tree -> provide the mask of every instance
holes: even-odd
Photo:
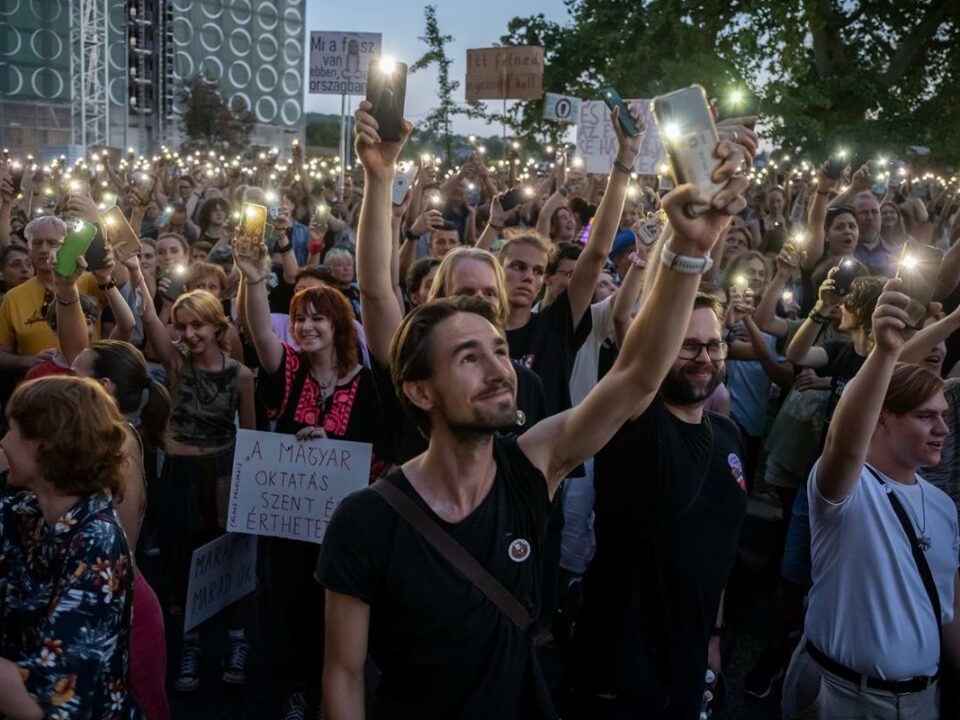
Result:
[[[775,141],[788,149],[822,158],[841,145],[867,159],[879,152],[904,155],[911,145],[927,145],[941,162],[960,163],[960,136],[954,131],[960,121],[960,106],[953,91],[960,80],[960,5],[954,0],[806,0],[789,3],[749,0],[568,0],[569,22],[556,24],[539,15],[511,19],[502,41],[507,44],[536,44],[546,47],[544,89],[595,99],[602,84],[614,84],[624,97],[647,97],[698,82],[716,96],[737,85],[760,93],[764,98],[761,111]],[[513,108],[515,129],[550,138],[557,129],[542,119],[542,102],[517,103]]]
[[[437,65],[437,96],[440,103],[429,112],[422,125],[442,138],[447,164],[452,163],[453,153],[452,122],[453,116],[462,115],[470,117],[485,117],[483,107],[476,102],[463,105],[456,102],[453,95],[460,86],[459,81],[450,79],[449,69],[452,62],[446,52],[446,45],[454,40],[453,36],[441,33],[436,16],[436,5],[426,5],[424,11],[426,21],[425,35],[418,38],[428,45],[429,50],[410,67],[410,72],[415,73],[433,65]]]
[[[191,152],[196,149],[207,150],[217,150],[225,154],[245,153],[249,148],[249,139],[255,120],[255,115],[242,107],[242,102],[237,98],[232,109],[224,102],[215,83],[198,74],[179,90],[180,99],[185,109],[181,117],[181,126],[186,139],[181,148],[181,152]]]

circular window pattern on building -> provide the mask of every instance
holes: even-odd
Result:
[[[178,16],[173,19],[172,25],[174,41],[174,45],[178,47],[186,47],[192,42],[194,33],[193,26],[187,18],[182,16]]]
[[[248,86],[252,78],[252,72],[249,64],[241,60],[236,60],[231,63],[228,72],[228,79],[231,84],[237,88],[244,88]]]
[[[209,81],[218,82],[222,79],[224,72],[223,63],[215,56],[207,56],[202,61],[200,67],[200,74]]]
[[[279,13],[274,2],[264,2],[259,3],[257,10],[257,18],[261,27],[265,30],[270,31],[275,30],[280,21]]]
[[[287,35],[300,36],[303,26],[303,19],[299,8],[293,7],[289,7],[284,10],[283,16],[284,20],[284,30]]]
[[[30,8],[35,17],[46,23],[51,23],[59,20],[64,10],[63,4],[62,0],[30,0]],[[8,0],[5,5],[19,6],[19,0]],[[7,14],[1,11],[0,14]]]
[[[279,53],[279,47],[276,39],[269,35],[261,35],[256,42],[256,50],[260,60],[271,62],[276,59]]]
[[[295,66],[299,66],[302,60],[302,46],[299,40],[293,38],[289,38],[284,41],[283,54],[283,59],[287,65]]]
[[[179,50],[174,54],[174,78],[180,80],[187,80],[193,76],[195,68],[194,62],[192,57],[187,51]]]
[[[230,11],[232,19],[238,24],[245,25],[251,21],[253,15],[252,0],[234,0]]]
[[[303,91],[302,85],[301,74],[298,70],[291,69],[287,69],[283,71],[282,88],[285,94],[295,96]]]
[[[30,42],[31,48],[35,55],[42,60],[51,61],[58,59],[63,52],[64,47],[63,42],[59,35],[51,30],[45,28],[41,28],[32,32]]]
[[[271,65],[263,65],[256,71],[256,83],[257,87],[261,92],[268,93],[272,92],[277,87],[278,77],[276,70]]]
[[[299,121],[302,114],[302,110],[300,102],[292,99],[288,99],[283,103],[281,111],[281,117],[284,123],[288,125],[294,125]]]
[[[16,54],[20,51],[22,44],[21,36],[19,31],[7,23],[0,23],[0,54],[7,56],[12,56]]]
[[[65,82],[62,76],[57,72],[49,68],[43,67],[34,71],[31,78],[31,85],[35,94],[46,99],[54,99],[59,97],[63,91],[65,86]]]
[[[223,46],[224,36],[223,30],[216,23],[207,23],[202,26],[199,38],[200,44],[206,52],[215,53],[219,52]]]
[[[8,0],[0,6],[0,16],[11,16],[16,14],[20,8],[20,0]]]
[[[230,34],[228,41],[229,48],[231,52],[238,56],[245,56],[249,54],[252,48],[252,40],[249,32],[242,28],[235,28]]]
[[[19,94],[23,88],[23,77],[21,71],[15,66],[9,63],[0,61],[0,95],[6,96],[10,96]]]
[[[250,111],[252,107],[250,99],[247,94],[240,92],[236,92],[228,99],[228,106],[230,110],[235,112],[237,111],[246,112]]]
[[[269,123],[273,121],[277,114],[277,104],[275,100],[268,96],[263,96],[256,101],[255,108],[256,119],[260,122]]]

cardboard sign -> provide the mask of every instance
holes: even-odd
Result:
[[[367,72],[370,61],[381,53],[382,35],[377,33],[339,32],[312,32],[310,46],[309,94],[366,95]]]
[[[581,100],[579,98],[551,93],[546,93],[544,100],[544,119],[567,123],[575,123],[579,120]]]
[[[609,110],[603,101],[583,101],[580,106],[579,120],[577,126],[577,147],[584,160],[586,173],[609,173],[617,151],[617,140],[611,123]],[[658,174],[658,167],[666,158],[652,114],[650,100],[641,99],[625,100],[631,108],[639,112],[642,120],[646,125],[642,143],[634,168],[638,174],[651,175]]]
[[[534,46],[509,46],[481,49],[467,49],[467,70],[465,86],[465,96],[467,101],[486,99],[539,99],[542,95],[543,57],[543,48]]]
[[[239,429],[237,434],[227,527],[228,531],[322,543],[328,523],[339,502],[347,495],[368,486],[372,448],[371,444],[324,439],[301,442],[295,436]]]
[[[256,537],[252,535],[226,534],[194,551],[191,563],[185,612],[184,629],[187,632],[254,590],[256,581]]]

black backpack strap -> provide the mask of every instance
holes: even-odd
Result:
[[[386,478],[381,478],[371,486],[396,512],[463,576],[479,590],[536,645],[544,644],[552,639],[549,632],[532,618],[525,607],[461,545],[438,525],[402,490]]]
[[[931,570],[918,540],[914,526],[898,496],[874,468],[865,464],[865,468],[869,471],[884,488],[891,505],[909,540],[915,562],[935,615],[935,619],[938,631],[938,643],[941,653],[943,648],[942,637],[942,619],[940,599]]]

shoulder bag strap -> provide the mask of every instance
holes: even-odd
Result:
[[[894,511],[908,538],[911,546],[913,557],[934,612],[938,631],[938,642],[942,653],[942,620],[940,598],[930,568],[923,551],[919,544],[914,527],[904,507],[896,493],[889,487],[885,487],[885,491]],[[868,465],[864,466],[883,487],[888,485],[882,478],[879,473]]]
[[[393,509],[462,575],[479,590],[526,635],[537,645],[550,641],[549,632],[532,619],[525,607],[467,551],[452,537],[439,526],[398,487],[384,477],[371,486]]]

